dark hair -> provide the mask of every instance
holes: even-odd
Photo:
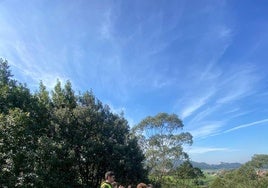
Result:
[[[108,177],[114,176],[115,175],[113,171],[107,171],[105,174],[105,178],[107,181]]]

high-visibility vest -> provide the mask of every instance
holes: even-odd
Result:
[[[107,182],[103,182],[101,185],[101,188],[112,188],[112,185],[111,184]]]

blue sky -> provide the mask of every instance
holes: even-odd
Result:
[[[184,131],[189,131],[194,137],[194,144],[190,147],[185,148],[192,160],[216,164],[220,162],[246,162],[255,154],[268,154],[268,99],[268,62],[268,24],[267,1],[253,1],[195,0],[191,1],[185,0],[170,1],[148,0],[121,1],[77,0],[73,1],[65,0],[24,0],[0,0],[0,57],[8,60],[15,78],[24,83],[35,92],[41,79],[50,90],[54,87],[57,78],[63,82],[70,80],[75,90],[83,92],[92,89],[95,95],[104,103],[109,105],[114,112],[118,113],[123,110],[131,126],[135,125],[148,115],[153,116],[160,112],[175,113],[185,122]]]

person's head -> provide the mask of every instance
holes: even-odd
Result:
[[[148,184],[147,187],[148,188],[153,188],[153,185],[152,184]]]
[[[147,185],[144,183],[139,183],[137,186],[137,188],[147,188]]]
[[[110,182],[108,183],[113,183],[115,180],[115,175],[113,171],[109,171],[105,173],[105,181]]]

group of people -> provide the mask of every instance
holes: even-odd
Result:
[[[118,184],[115,180],[115,175],[113,171],[109,171],[105,173],[105,181],[101,183],[101,188],[126,188],[122,185]],[[145,183],[139,183],[136,188],[152,188],[154,187],[150,184],[146,185]],[[129,184],[127,188],[135,188],[130,185]]]

